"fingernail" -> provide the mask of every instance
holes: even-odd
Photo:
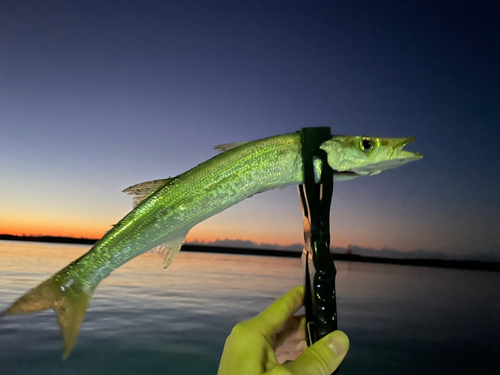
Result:
[[[349,347],[349,340],[347,336],[341,331],[334,331],[327,336],[326,343],[329,348],[338,356],[344,355],[347,351]]]

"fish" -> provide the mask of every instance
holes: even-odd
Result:
[[[49,309],[55,309],[63,340],[63,359],[67,358],[73,349],[92,296],[100,281],[108,276],[111,272],[135,257],[148,251],[156,252],[163,256],[165,269],[169,266],[179,252],[190,229],[204,220],[258,193],[291,185],[300,185],[303,181],[303,164],[301,154],[301,133],[297,132],[252,141],[221,145],[214,147],[221,153],[178,176],[136,184],[123,191],[133,197],[135,208],[116,224],[85,254],[19,298],[2,313],[3,317],[18,314],[32,313]],[[422,158],[421,154],[403,150],[404,145],[413,142],[413,138],[388,138],[357,136],[333,136],[321,144],[320,148],[327,154],[327,162],[334,171],[334,181],[343,181],[362,176],[374,175]],[[322,160],[314,159],[315,180],[321,181]]]

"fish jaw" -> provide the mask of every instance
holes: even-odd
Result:
[[[320,148],[324,150],[328,156],[328,162],[331,168],[340,176],[344,174],[350,179],[359,176],[366,176],[378,174],[385,170],[395,168],[413,161],[419,160],[423,158],[422,154],[403,150],[404,146],[414,141],[414,137],[402,138],[386,138],[355,136],[334,136],[329,140],[324,142]]]

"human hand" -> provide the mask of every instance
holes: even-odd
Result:
[[[304,322],[298,324],[293,316],[299,309],[303,303],[304,293],[304,287],[295,287],[254,318],[237,324],[226,341],[218,372],[219,375],[329,375],[340,365],[349,348],[349,341],[346,335],[340,331],[332,332],[303,351],[294,361],[282,364],[279,363],[275,352],[277,345],[293,335],[296,330],[294,327],[304,327]]]

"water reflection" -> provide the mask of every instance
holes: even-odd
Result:
[[[145,254],[124,265],[100,284],[91,303],[74,353],[68,362],[59,362],[61,343],[55,316],[52,311],[26,316],[16,316],[0,319],[0,361],[3,365],[2,374],[51,374],[58,373],[84,374],[90,367],[96,375],[118,370],[122,374],[142,374],[163,372],[200,374],[215,373],[223,342],[235,323],[255,315],[292,286],[303,283],[303,269],[300,259],[192,253],[181,253],[168,270],[163,270],[161,258],[154,254]],[[438,269],[419,267],[337,262],[337,276],[339,327],[350,334],[352,349],[342,370],[343,374],[369,373],[374,374],[467,373],[493,374],[493,364],[500,346],[500,273]],[[90,246],[42,244],[18,242],[0,242],[0,311],[23,293],[86,252]]]

